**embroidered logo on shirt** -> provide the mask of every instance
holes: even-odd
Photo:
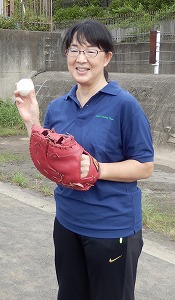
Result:
[[[101,118],[113,121],[114,119],[108,116],[101,115],[97,115],[94,117]]]

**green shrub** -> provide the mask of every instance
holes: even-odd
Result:
[[[89,18],[99,18],[104,16],[104,11],[102,7],[92,5],[85,7],[87,6],[79,7],[78,5],[74,5],[74,6],[66,8],[65,9],[61,8],[54,13],[54,21],[59,22],[59,21],[70,20],[75,20]]]
[[[164,0],[166,1],[154,0],[143,1],[137,0],[111,0],[108,6],[105,6],[107,1],[91,0],[73,0],[69,6],[63,0],[53,0],[53,22],[62,25],[64,21],[74,21],[87,18],[93,18],[100,19],[113,18],[118,19],[118,25],[122,28],[129,26],[148,28],[149,29],[152,25],[156,25],[160,20],[170,18],[175,15],[175,5],[174,0]],[[26,1],[26,10],[25,15],[22,14],[21,5],[21,0],[15,0],[15,9],[13,17],[0,17],[0,28],[5,29],[18,29],[36,31],[51,31],[51,26],[50,21],[45,14],[40,12],[39,6],[35,7],[35,10],[30,7],[30,2]],[[150,18],[147,15],[151,11]],[[150,26],[147,22],[151,21]],[[121,19],[125,17],[125,21]],[[146,18],[141,17],[146,15]],[[153,10],[155,14],[152,14]],[[136,18],[133,18],[135,14]],[[156,17],[152,16],[156,15]]]
[[[15,29],[17,27],[16,22],[13,18],[3,17],[5,16],[0,16],[0,28],[3,29]]]
[[[50,29],[51,24],[42,22],[40,23],[41,22],[27,21],[23,21],[22,23],[21,21],[20,28],[20,29],[24,30],[37,31],[49,31]]]

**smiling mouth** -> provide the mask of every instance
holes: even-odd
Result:
[[[77,67],[76,70],[80,72],[85,72],[91,69],[87,68],[81,68]]]

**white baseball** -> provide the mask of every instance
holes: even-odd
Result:
[[[17,89],[20,95],[22,96],[26,96],[31,92],[29,91],[34,90],[34,85],[32,80],[27,78],[23,78],[25,79],[21,79],[17,84]]]

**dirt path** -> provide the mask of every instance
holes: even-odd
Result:
[[[0,156],[4,154],[7,155],[12,156],[12,159],[15,158],[9,162],[1,162],[0,160],[0,180],[4,181],[9,181],[13,174],[19,172],[23,174],[27,179],[28,183],[34,190],[38,191],[38,190],[46,188],[53,192],[53,188],[54,189],[56,185],[52,182],[47,179],[39,173],[33,164],[30,158],[29,147],[29,139],[26,137],[4,137],[0,138]]]

